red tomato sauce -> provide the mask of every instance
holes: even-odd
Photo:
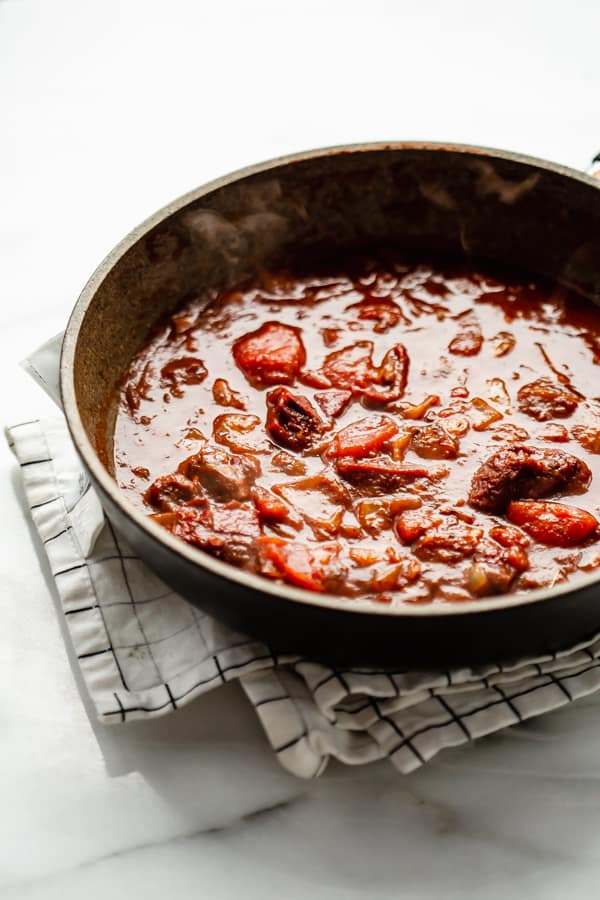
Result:
[[[159,325],[127,371],[120,386],[114,440],[116,480],[129,499],[175,535],[206,552],[246,570],[310,590],[386,602],[454,602],[555,584],[599,566],[600,470],[600,309],[563,289],[516,274],[499,274],[468,264],[414,262],[384,258],[349,262],[327,271],[265,273],[258,279],[212,298],[191,298]]]

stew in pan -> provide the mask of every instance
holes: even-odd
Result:
[[[600,310],[582,298],[519,273],[494,272],[472,264],[415,261],[384,257],[343,262],[337,268],[269,272],[237,289],[189,299],[157,327],[125,375],[119,388],[114,447],[115,472],[122,491],[174,535],[236,566],[310,590],[390,602],[460,601],[548,585],[600,566],[600,386]]]

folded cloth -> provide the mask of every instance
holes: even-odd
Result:
[[[492,665],[435,672],[338,670],[298,657],[277,657],[265,644],[235,632],[195,608],[161,582],[131,550],[106,517],[74,451],[62,417],[19,424],[7,430],[7,437],[19,462],[27,503],[49,562],[82,676],[101,722],[119,723],[168,713],[223,683],[237,678],[258,715],[281,765],[300,778],[320,775],[331,756],[352,765],[388,758],[401,773],[411,772],[444,748],[456,746],[551,710],[595,691],[600,685],[600,636],[562,652],[504,666]]]

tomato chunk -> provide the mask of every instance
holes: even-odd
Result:
[[[326,587],[326,582],[333,573],[331,567],[339,552],[339,545],[331,543],[310,546],[293,541],[272,537],[262,537],[257,539],[258,548],[264,562],[270,563],[275,567],[276,573],[283,577],[290,583],[299,587],[318,592],[323,592]],[[267,569],[264,574],[269,574]]]
[[[236,363],[251,383],[258,387],[277,384],[293,384],[306,360],[306,352],[299,333],[299,329],[274,322],[267,322],[258,329],[237,340],[233,347],[233,353]]]
[[[567,547],[579,544],[595,533],[598,527],[598,522],[594,516],[585,510],[556,502],[527,500],[523,501],[514,501],[509,504],[507,513],[510,521],[522,528],[537,541],[553,546]]]
[[[428,531],[440,525],[442,521],[441,516],[429,509],[415,509],[404,512],[396,519],[394,525],[397,536],[405,543],[411,543],[420,537]]]
[[[288,519],[290,512],[288,505],[281,499],[265,488],[260,486],[255,486],[252,497],[260,518],[262,522],[273,522],[280,523],[284,522]]]
[[[341,430],[335,435],[327,451],[327,457],[336,458],[344,456],[350,456],[356,458],[364,457],[377,452],[384,444],[398,433],[398,427],[388,416],[374,416],[364,418],[352,423]]]
[[[374,381],[377,376],[377,371],[373,365],[372,360],[373,343],[369,341],[360,341],[355,344],[329,354],[323,364],[322,371],[334,387],[358,393]]]

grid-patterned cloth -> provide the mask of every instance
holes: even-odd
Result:
[[[263,644],[224,627],[171,591],[134,555],[106,518],[74,451],[62,418],[23,423],[7,430],[8,439],[20,465],[27,502],[51,568],[82,674],[100,721],[113,723],[167,713],[225,682],[238,679],[257,712],[281,765],[301,778],[321,774],[331,756],[353,765],[388,757],[399,771],[407,773],[433,757],[441,749],[461,744],[561,706],[600,687],[600,641],[598,637],[563,652],[506,666],[493,665],[442,672],[410,672],[338,671],[299,657],[278,658]]]

